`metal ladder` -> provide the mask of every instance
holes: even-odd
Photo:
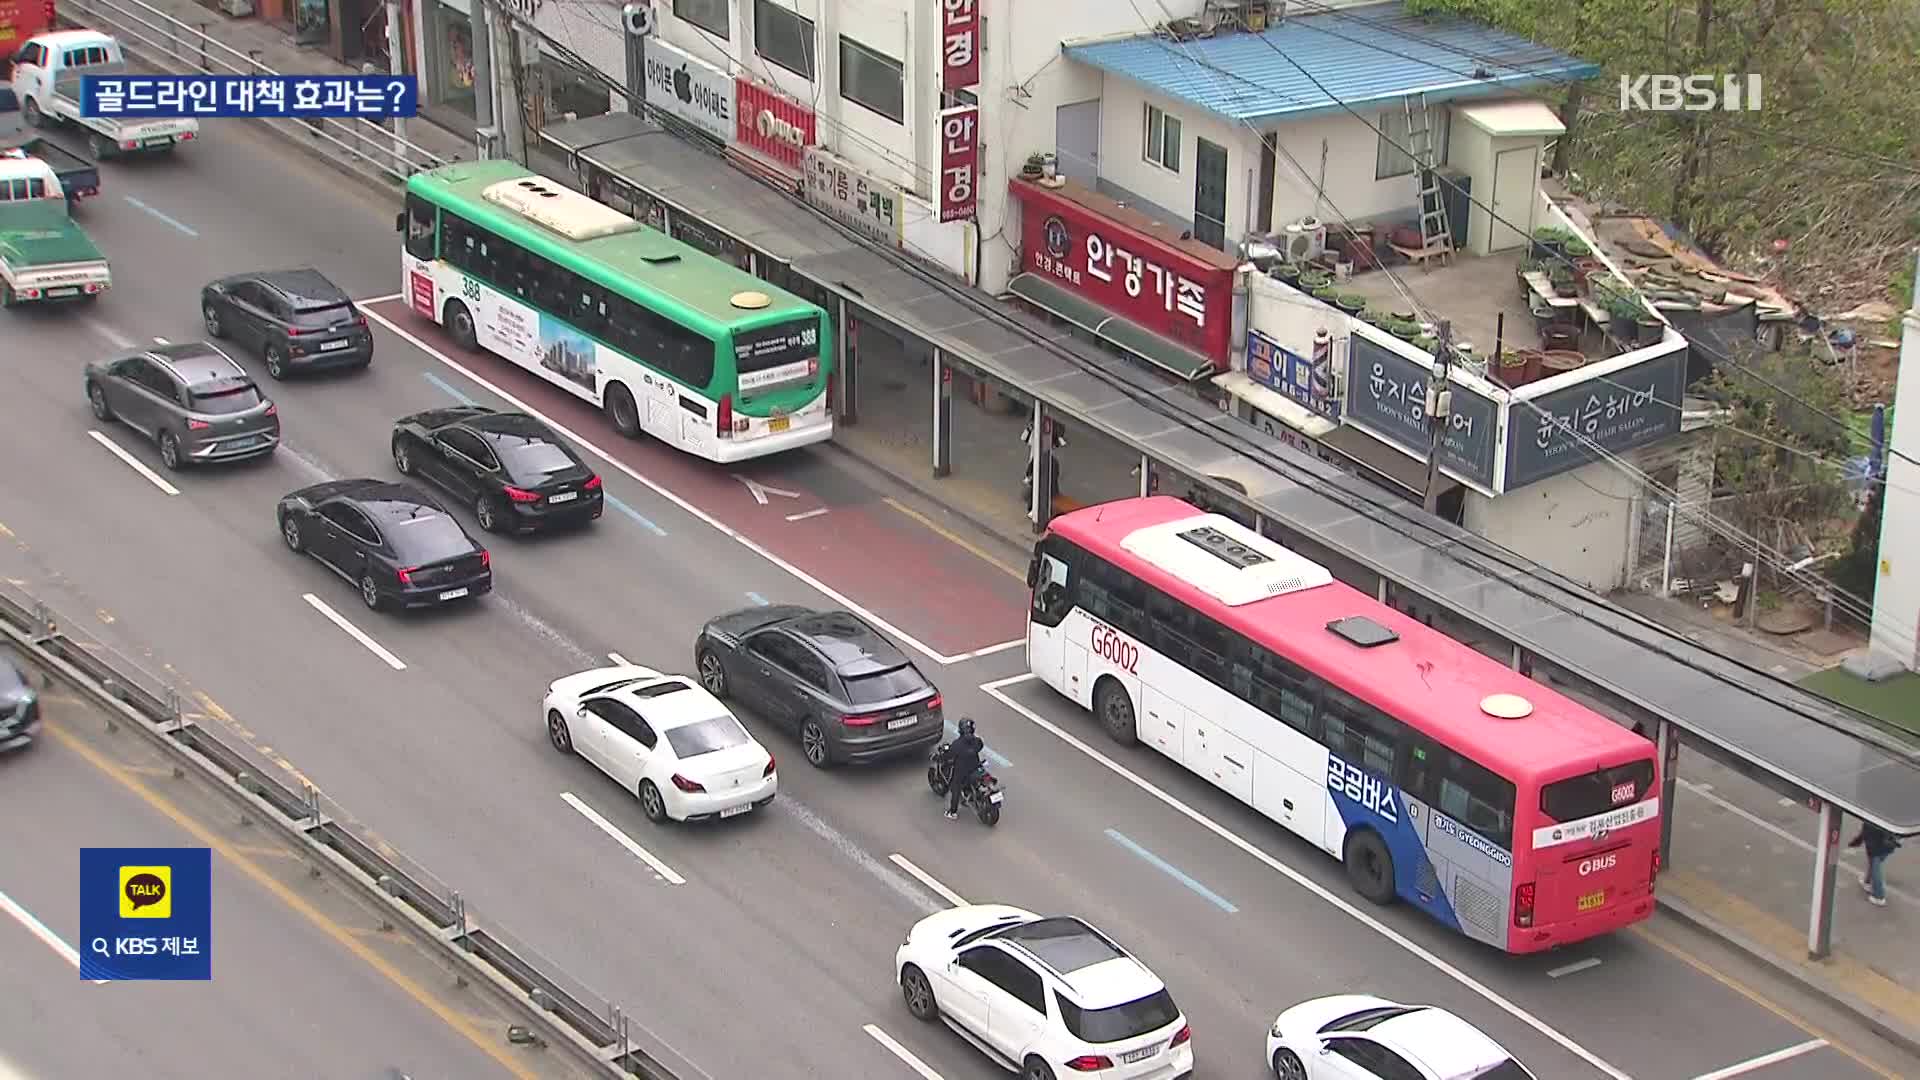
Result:
[[[1454,247],[1440,178],[1436,170],[1430,109],[1423,93],[1403,98],[1407,127],[1407,152],[1414,165],[1418,199],[1419,222],[1423,250],[1439,257],[1444,261],[1449,260]]]

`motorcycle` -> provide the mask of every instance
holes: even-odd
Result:
[[[1004,797],[999,780],[984,768],[977,778],[961,792],[960,803],[971,808],[982,823],[990,827],[996,825],[1000,818]],[[951,789],[953,767],[948,755],[948,744],[943,743],[931,753],[927,770],[927,779],[930,789],[938,796],[946,796]]]

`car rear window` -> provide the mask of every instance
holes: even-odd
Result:
[[[1065,1026],[1072,1035],[1083,1042],[1098,1044],[1118,1042],[1137,1037],[1165,1027],[1177,1020],[1180,1013],[1169,993],[1164,989],[1154,994],[1125,1004],[1102,1009],[1083,1009],[1056,993],[1056,999]]]
[[[513,439],[494,441],[494,446],[507,470],[516,477],[541,477],[570,469],[577,463],[563,447],[551,443]]]
[[[871,705],[893,700],[924,691],[930,685],[911,663],[877,673],[844,678],[850,703],[856,705]]]
[[[297,308],[293,313],[293,324],[298,327],[320,329],[351,321],[354,315],[351,305],[341,304]]]
[[[1655,771],[1651,758],[1620,766],[1600,769],[1584,775],[1547,784],[1541,790],[1540,810],[1557,822],[1577,821],[1638,802],[1651,794]]]
[[[474,544],[452,518],[443,514],[425,514],[420,516],[386,521],[386,530],[397,553],[403,561],[422,564],[469,554],[474,550]]]
[[[194,411],[206,414],[224,415],[244,412],[261,404],[263,400],[256,387],[249,385],[239,385],[202,390],[197,388],[191,392],[191,406]]]
[[[1462,1074],[1459,1080],[1535,1080],[1532,1074],[1517,1062],[1509,1058],[1483,1071]]]
[[[666,730],[665,735],[676,756],[682,760],[746,744],[750,739],[737,720],[729,716],[721,716]]]

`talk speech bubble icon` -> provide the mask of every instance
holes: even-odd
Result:
[[[121,894],[120,913],[122,917],[166,918],[171,916],[170,891],[171,867],[122,867],[121,872]]]

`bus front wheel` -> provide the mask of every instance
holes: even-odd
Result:
[[[617,384],[608,389],[605,400],[605,408],[612,426],[622,435],[629,438],[638,438],[641,433],[641,425],[636,404],[630,392],[622,385]]]
[[[465,304],[458,300],[449,300],[445,307],[443,321],[455,343],[465,350],[474,351],[478,350],[477,330],[472,314]]]
[[[1094,711],[1099,721],[1113,740],[1123,746],[1132,746],[1138,743],[1137,720],[1133,706],[1124,688],[1113,678],[1104,678],[1097,684],[1094,696]]]
[[[1356,892],[1373,903],[1383,905],[1390,903],[1396,896],[1394,864],[1391,854],[1381,836],[1371,829],[1356,829],[1351,831],[1345,846],[1344,861],[1348,876]]]

